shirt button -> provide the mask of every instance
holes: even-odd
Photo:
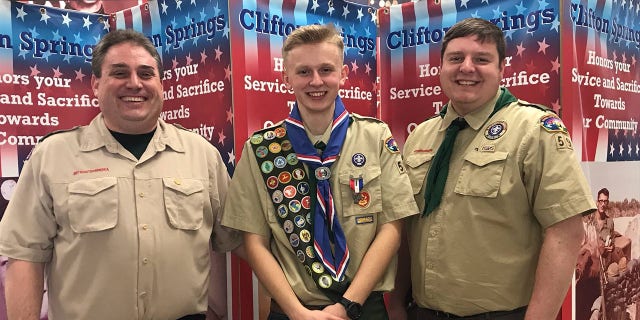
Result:
[[[140,192],[139,195],[139,197],[143,198],[145,196],[143,192]]]
[[[142,292],[138,295],[141,297],[142,297],[146,296],[146,292]]]
[[[144,263],[142,264],[148,264],[149,260],[148,258],[143,258],[142,262]]]
[[[174,182],[176,185],[181,185],[181,180],[179,179],[175,179]]]
[[[143,230],[148,230],[149,228],[150,227],[146,224],[142,225],[142,227]]]

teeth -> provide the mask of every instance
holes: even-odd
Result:
[[[319,97],[324,95],[324,92],[309,92],[308,94],[313,97]]]
[[[144,101],[144,98],[142,97],[123,97],[122,100],[129,102],[140,102]]]
[[[459,81],[457,82],[461,85],[473,85],[476,83],[473,81]]]

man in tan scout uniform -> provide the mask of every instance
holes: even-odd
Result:
[[[505,65],[505,41],[502,31],[490,22],[480,19],[465,19],[447,31],[442,46],[440,81],[444,92],[450,100],[440,114],[420,124],[407,139],[404,155],[415,196],[422,213],[409,220],[407,229],[411,262],[411,281],[418,319],[440,319],[468,315],[475,319],[525,319],[536,320],[555,319],[570,283],[582,237],[581,215],[596,210],[589,188],[576,158],[566,129],[559,118],[545,108],[516,99],[505,89],[499,87]],[[399,283],[394,298],[403,297],[408,285]]]
[[[245,231],[244,239],[249,263],[274,300],[269,319],[388,319],[381,292],[392,289],[395,273],[395,256],[400,240],[402,218],[417,213],[408,178],[397,146],[387,126],[379,120],[347,113],[338,94],[339,87],[344,83],[348,70],[343,63],[343,40],[334,27],[313,25],[299,28],[290,34],[283,45],[284,81],[294,91],[297,103],[285,122],[257,132],[246,142],[231,183],[222,221],[224,225]]]
[[[40,311],[45,270],[48,278],[49,319],[205,319],[210,266],[209,253],[211,243],[216,250],[229,250],[238,246],[241,240],[238,234],[222,227],[218,222],[229,179],[225,166],[217,150],[199,135],[168,124],[158,119],[162,106],[161,60],[155,48],[145,36],[132,30],[115,30],[104,36],[93,51],[92,70],[92,86],[102,112],[88,125],[52,135],[37,145],[23,169],[13,197],[0,224],[0,254],[10,257],[6,283],[9,319],[36,319]]]

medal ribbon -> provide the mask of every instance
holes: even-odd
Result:
[[[316,191],[316,204],[314,208],[313,233],[315,253],[336,281],[342,281],[349,261],[349,251],[347,247],[345,236],[336,216],[336,209],[331,190],[331,186],[327,177],[316,177],[317,182]],[[299,160],[306,164],[309,168],[310,175],[316,173],[316,169],[323,168],[318,171],[328,171],[330,166],[336,161],[345,139],[349,123],[349,114],[338,96],[335,101],[335,107],[330,137],[325,149],[320,156],[307,135],[296,103],[289,116],[285,121],[287,130],[290,134],[289,138]],[[332,241],[334,250],[332,251]]]

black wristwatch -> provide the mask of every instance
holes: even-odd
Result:
[[[356,302],[350,300],[344,297],[341,297],[339,301],[337,302],[344,306],[345,309],[348,317],[353,320],[359,319],[361,317],[362,313],[362,305]]]

